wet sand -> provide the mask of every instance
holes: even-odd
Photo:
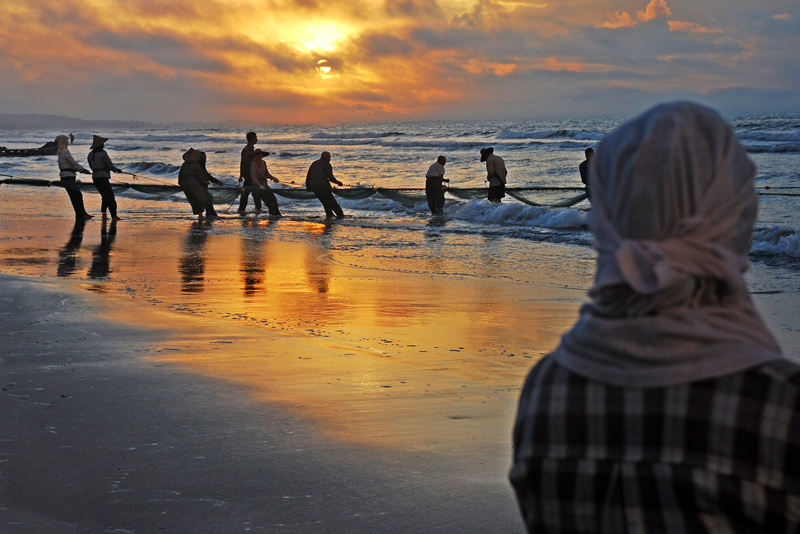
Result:
[[[522,532],[506,473],[510,462],[510,433],[519,386],[530,365],[557,344],[560,334],[572,324],[591,278],[591,262],[579,255],[548,263],[548,255],[564,256],[564,247],[536,244],[530,254],[541,260],[499,266],[484,258],[485,273],[448,260],[447,251],[464,243],[445,243],[431,258],[413,257],[391,247],[354,250],[347,245],[347,224],[334,226],[309,221],[233,219],[203,226],[183,220],[159,224],[133,219],[113,227],[94,221],[77,230],[66,219],[17,219],[0,222],[0,298],[3,302],[0,419],[0,532]],[[798,327],[785,311],[796,308],[796,295],[764,293],[755,296],[769,324],[795,352]],[[242,235],[223,231],[238,226]]]
[[[0,295],[5,309],[1,328],[7,349],[0,361],[4,383],[0,398],[0,532],[522,532],[506,473],[510,462],[510,432],[517,392],[525,370],[556,341],[579,301],[580,291],[546,288],[523,294],[519,280],[426,273],[407,263],[404,269],[387,268],[387,258],[343,253],[324,241],[332,238],[324,225],[281,221],[283,232],[301,232],[296,242],[250,240],[215,234],[212,227],[182,221],[154,227],[134,221],[113,228],[91,220],[78,235],[64,220],[17,220],[0,222]],[[269,225],[263,220],[221,224]]]

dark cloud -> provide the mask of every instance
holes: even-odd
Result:
[[[161,65],[182,69],[210,72],[225,72],[229,68],[225,62],[203,55],[190,44],[178,38],[162,35],[125,34],[102,32],[92,35],[88,42],[92,43],[96,46],[104,47],[127,53],[140,54]]]

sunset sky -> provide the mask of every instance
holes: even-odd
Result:
[[[800,111],[800,2],[794,0],[704,2],[685,0],[219,0],[0,0],[0,113],[58,114],[87,119],[116,119],[161,122],[329,123],[398,120],[544,118],[611,116],[627,115],[655,102],[676,97],[696,98],[727,113]]]

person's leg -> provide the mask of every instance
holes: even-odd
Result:
[[[68,177],[60,179],[68,183],[65,188],[70,199],[76,218],[81,220],[92,217],[86,212],[84,205],[82,194],[76,181],[75,177]]]
[[[327,217],[332,217],[334,213],[337,218],[343,218],[344,216],[342,209],[334,197],[332,191],[326,191],[321,199],[325,208]]]
[[[205,194],[206,200],[205,207],[206,217],[217,217],[218,215],[215,210],[213,202],[213,197],[210,192],[209,193],[206,189]]]
[[[327,219],[333,217],[333,213],[330,208],[326,200],[326,192],[317,190],[318,191],[313,191],[315,195],[321,203],[325,211]]]
[[[279,209],[277,200],[275,194],[270,190],[268,189],[263,192],[263,202],[267,205],[269,212],[270,216],[275,216],[279,217],[281,214]]]
[[[241,194],[239,206],[238,211],[241,213],[245,212],[247,206],[249,194],[250,193],[245,190],[243,190]]]
[[[438,193],[437,200],[437,213],[443,213],[443,209],[445,204],[445,193],[444,189],[440,189]]]
[[[426,189],[426,196],[428,205],[431,212],[434,216],[437,212],[437,200],[436,193],[430,189]]]

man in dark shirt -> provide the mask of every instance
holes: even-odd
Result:
[[[254,186],[251,175],[251,165],[255,148],[254,147],[258,142],[257,134],[251,131],[246,134],[247,144],[243,149],[241,153],[240,174],[239,181],[244,183],[244,188]],[[247,207],[248,199],[250,193],[244,189],[241,195],[240,204],[238,209],[239,213],[244,213]],[[254,193],[253,198],[256,212],[261,212],[261,199]]]
[[[579,170],[581,179],[585,187],[587,194],[589,193],[589,187],[587,182],[588,176],[588,171],[589,163],[594,154],[593,148],[587,148],[585,151],[585,160],[579,164]]]
[[[321,154],[321,158],[313,162],[308,170],[306,184],[306,189],[313,192],[322,204],[325,210],[327,218],[333,218],[335,213],[336,218],[343,218],[344,216],[342,209],[335,199],[332,192],[331,182],[341,186],[344,184],[337,180],[333,174],[330,162],[331,156],[329,152],[326,151]]]

